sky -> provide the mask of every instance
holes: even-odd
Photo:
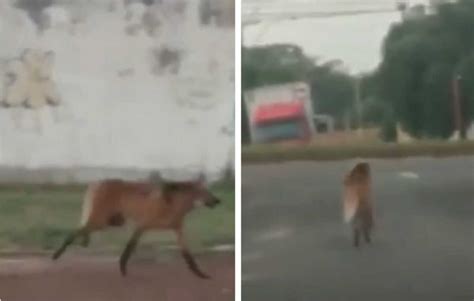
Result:
[[[400,21],[400,12],[386,12],[369,15],[343,16],[329,18],[292,20],[267,23],[243,27],[243,38],[245,46],[286,42],[296,44],[302,47],[307,55],[318,58],[322,61],[340,59],[344,62],[348,71],[354,74],[370,71],[376,68],[381,59],[381,45],[392,23]],[[343,9],[349,10],[367,7],[368,4],[375,4],[395,5],[396,0],[314,0],[313,3],[319,3],[322,11],[327,11]],[[413,0],[409,4],[426,4],[427,1]],[[247,0],[254,3],[257,1]]]

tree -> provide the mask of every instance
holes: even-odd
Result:
[[[242,68],[243,81],[241,85],[246,89],[264,85],[277,84],[295,81],[305,80],[313,65],[312,60],[305,56],[301,48],[297,46],[289,44],[274,44],[274,45],[245,48],[243,49]]]
[[[470,0],[462,0],[455,3],[442,5],[436,14],[421,19],[402,22],[392,27],[385,40],[382,51],[383,60],[375,74],[378,87],[374,92],[375,98],[386,103],[393,111],[395,119],[401,122],[403,128],[416,137],[436,137],[447,138],[454,132],[454,126],[452,108],[452,81],[458,74],[462,76],[463,113],[465,118],[465,126],[474,119],[473,108],[473,90],[474,82],[473,69],[474,37],[472,29],[474,25],[474,2]]]
[[[458,66],[457,72],[461,79],[460,89],[463,108],[463,116],[464,120],[474,120],[474,51],[470,55],[461,60]]]
[[[313,106],[316,112],[321,113],[328,114],[335,118],[337,126],[342,126],[345,116],[350,115],[354,115],[354,109],[353,105],[354,101],[354,91],[355,79],[343,71],[339,69],[339,64],[335,64],[333,61],[322,65],[314,65],[309,75],[309,81],[311,85]]]

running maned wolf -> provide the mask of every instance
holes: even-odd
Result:
[[[345,176],[344,181],[343,209],[344,219],[345,223],[351,223],[353,232],[353,243],[355,247],[359,247],[359,239],[361,234],[362,234],[366,242],[370,244],[371,238],[371,232],[374,225],[374,215],[371,197],[371,182],[370,167],[368,163],[362,162],[364,163],[359,163]]]
[[[222,202],[212,194],[204,185],[204,181],[201,177],[198,181],[180,182],[164,182],[158,187],[152,183],[144,182],[135,182],[111,179],[98,182],[90,185],[87,190],[84,200],[80,227],[66,238],[63,244],[53,255],[54,260],[58,259],[70,244],[77,238],[82,237],[84,247],[89,244],[89,236],[91,232],[102,230],[110,226],[122,226],[128,221],[133,222],[135,229],[120,258],[119,264],[121,273],[124,277],[127,272],[126,268],[128,259],[134,251],[141,236],[148,230],[173,230],[177,236],[177,240],[182,255],[191,271],[200,278],[210,278],[201,271],[187,247],[183,232],[184,220],[187,214],[199,203],[211,208]]]

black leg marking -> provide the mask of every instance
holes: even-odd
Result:
[[[194,259],[192,255],[189,251],[185,241],[183,233],[182,228],[180,228],[176,230],[176,231],[178,242],[179,245],[181,250],[181,253],[188,267],[194,274],[200,278],[207,279],[211,278],[203,272],[202,271],[197,264]]]
[[[371,243],[370,230],[371,229],[364,229],[363,233],[364,235],[365,240],[367,243]]]
[[[359,247],[359,238],[360,234],[358,229],[354,229],[353,236],[354,234],[354,242],[353,240],[354,247],[357,247],[355,248]]]
[[[57,260],[64,252],[70,244],[72,244],[77,237],[83,235],[87,233],[88,232],[84,229],[79,229],[67,236],[62,245],[53,255],[53,260]]]
[[[128,242],[120,258],[120,269],[122,276],[126,276],[127,272],[127,263],[131,255],[135,250],[139,240],[143,232],[143,230],[136,230],[133,234],[131,238]]]
[[[186,250],[182,250],[182,255],[186,262],[189,268],[194,274],[200,278],[206,279],[210,279],[210,277],[203,272],[201,270],[195,261],[190,252]]]

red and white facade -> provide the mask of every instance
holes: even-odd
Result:
[[[303,141],[308,140],[314,135],[315,131],[314,125],[312,120],[313,112],[309,85],[302,82],[284,84],[263,87],[250,90],[245,93],[245,102],[248,114],[248,120],[251,136],[252,143],[262,143],[293,140],[296,141]]]

